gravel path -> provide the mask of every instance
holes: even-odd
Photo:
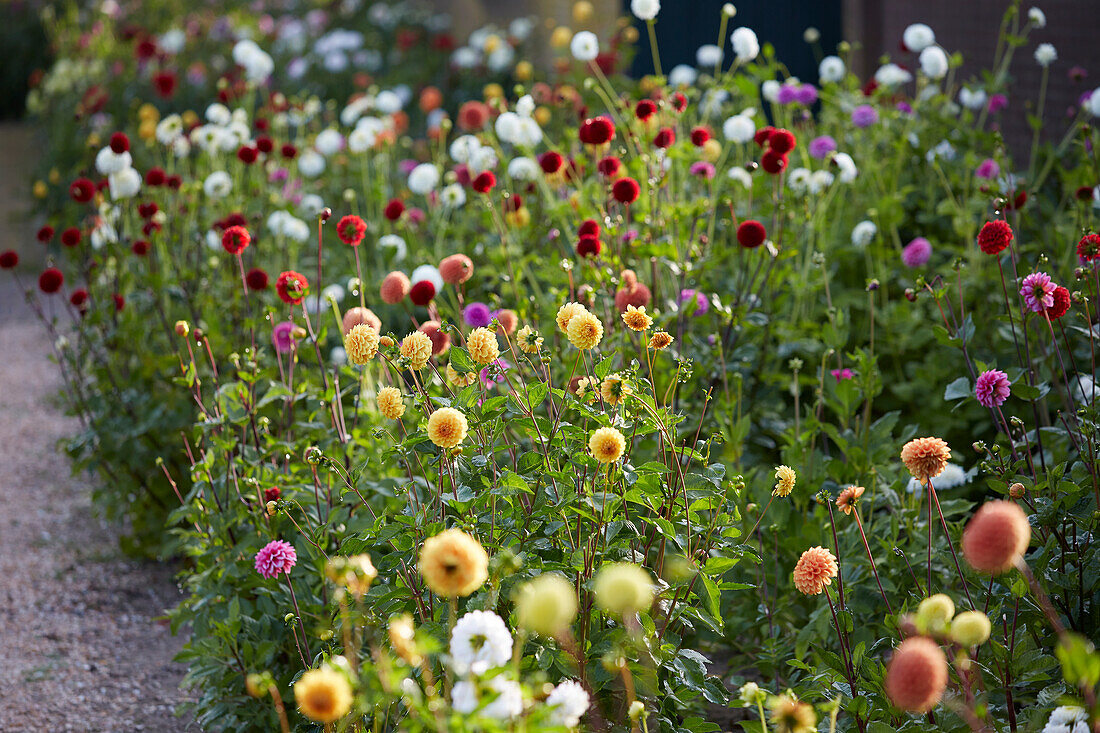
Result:
[[[169,566],[130,561],[118,551],[117,529],[96,518],[90,505],[87,476],[74,476],[57,442],[77,430],[77,421],[65,417],[55,404],[61,378],[47,359],[50,343],[6,272],[0,274],[0,452],[0,690],[0,731],[194,731],[172,713],[184,696],[177,688],[185,669],[171,660],[182,645],[159,617],[180,598]],[[0,251],[14,246],[22,253],[22,282],[32,282],[41,263],[41,251],[19,216],[34,147],[28,128],[3,124],[0,133]]]

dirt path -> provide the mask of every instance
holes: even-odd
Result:
[[[171,660],[182,644],[158,618],[180,598],[169,567],[127,560],[118,550],[117,531],[93,515],[86,476],[73,476],[56,442],[74,432],[78,425],[59,411],[56,401],[60,378],[47,356],[51,349],[42,326],[35,320],[6,271],[0,277],[0,611],[0,731],[185,731],[190,729],[171,712],[184,697],[177,687],[185,669]],[[0,251],[14,247],[22,253],[21,276],[24,283],[33,283],[42,260],[32,233],[18,220],[34,146],[27,129],[3,123],[0,130]]]

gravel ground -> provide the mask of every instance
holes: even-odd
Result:
[[[185,696],[177,689],[185,668],[171,661],[182,645],[161,617],[179,598],[171,567],[128,560],[118,551],[118,529],[98,519],[91,508],[87,476],[74,476],[57,443],[77,430],[77,421],[65,417],[55,404],[61,378],[48,360],[49,341],[7,273],[0,273],[0,468],[0,661],[0,731],[195,731],[172,713]],[[31,284],[41,261],[41,250],[18,215],[34,149],[28,128],[0,124],[0,233],[0,250],[14,247],[22,252],[22,282]]]

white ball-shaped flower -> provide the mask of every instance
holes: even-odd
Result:
[[[723,124],[722,130],[726,139],[736,143],[746,143],[752,140],[756,131],[755,124],[751,117],[743,114],[739,114],[728,118]]]
[[[1028,17],[1029,21],[1035,28],[1040,29],[1044,28],[1046,26],[1047,22],[1045,14],[1042,10],[1037,7],[1031,7],[1028,12]]]
[[[887,63],[878,69],[875,74],[875,80],[878,84],[889,87],[895,87],[907,83],[912,80],[912,76],[908,71],[893,63]]]
[[[134,198],[140,190],[142,182],[142,177],[137,171],[132,168],[127,167],[108,176],[108,183],[111,196],[113,200]]]
[[[344,138],[335,128],[327,128],[318,134],[315,141],[315,147],[318,152],[327,157],[331,156],[340,151],[344,145]]]
[[[205,195],[210,198],[218,199],[223,198],[229,194],[232,189],[232,180],[226,171],[214,171],[208,175],[204,181],[203,187]]]
[[[751,61],[759,54],[760,48],[758,38],[754,31],[746,27],[739,27],[733,31],[730,38],[731,46],[739,62],[744,63]]]
[[[842,152],[834,154],[833,161],[839,170],[838,176],[838,180],[843,183],[849,183],[855,180],[858,174],[858,170],[853,160],[849,154]]]
[[[589,62],[594,61],[599,53],[599,41],[596,35],[589,31],[582,31],[575,34],[572,39],[570,45],[570,49],[574,58],[583,62]]]
[[[513,647],[513,638],[504,621],[496,614],[490,611],[472,611],[467,613],[456,622],[451,634],[450,645],[451,666],[460,674],[482,674],[489,669],[506,665],[511,659]],[[437,291],[443,287],[441,279]],[[416,278],[414,273],[413,282],[424,278]]]
[[[631,12],[639,19],[645,21],[653,20],[659,13],[661,6],[659,0],[631,0]]]
[[[853,229],[851,235],[851,241],[854,246],[861,247],[865,247],[872,242],[877,233],[877,226],[871,221],[865,220],[858,223]]]
[[[414,193],[422,195],[426,195],[435,189],[438,185],[441,179],[441,174],[437,166],[431,163],[423,163],[416,166],[410,173],[408,177],[408,187]]]
[[[697,49],[696,56],[697,65],[706,68],[714,67],[722,63],[724,56],[723,50],[718,46],[714,44],[704,44]]]
[[[401,110],[403,106],[401,98],[396,92],[389,90],[380,91],[375,100],[375,108],[380,112],[384,114],[393,114]]]
[[[921,23],[916,23],[907,27],[903,33],[903,42],[906,48],[913,52],[918,53],[935,43],[935,35],[932,29],[928,25]]]
[[[822,83],[835,83],[840,81],[844,78],[846,71],[846,67],[842,59],[835,55],[831,55],[822,59],[819,65],[819,78]]]
[[[456,209],[462,207],[466,202],[466,194],[462,185],[457,183],[452,183],[442,189],[440,196],[440,200],[443,206],[448,209]]]
[[[453,140],[449,148],[450,157],[457,163],[462,164],[467,164],[474,153],[482,147],[478,138],[472,135],[463,135]]]
[[[510,161],[507,167],[508,176],[515,181],[519,181],[528,182],[537,180],[541,172],[539,165],[535,160],[525,157],[519,157]]]
[[[95,160],[95,166],[97,171],[102,175],[108,176],[130,168],[132,164],[132,158],[130,152],[115,153],[110,146],[106,146],[97,153]]]
[[[922,72],[928,77],[935,80],[942,79],[947,73],[949,69],[949,61],[945,52],[938,46],[929,46],[920,53],[919,60]]]
[[[763,82],[761,90],[761,94],[765,101],[772,103],[777,103],[779,92],[781,88],[781,84],[776,80],[770,79]]]
[[[698,76],[698,72],[691,66],[684,64],[679,64],[670,70],[668,76],[668,83],[670,87],[689,86],[693,86]]]
[[[326,162],[324,156],[313,150],[306,150],[298,157],[298,169],[301,174],[308,178],[315,178],[321,175],[324,171],[326,167]]]
[[[740,166],[736,166],[729,169],[726,176],[733,182],[738,183],[748,190],[752,187],[752,181],[751,174],[744,168]]]
[[[980,110],[985,106],[988,97],[985,91],[981,89],[970,89],[964,86],[959,92],[959,101],[962,106],[971,110]]]
[[[1057,53],[1055,47],[1049,43],[1041,43],[1036,49],[1034,53],[1034,57],[1036,61],[1040,66],[1045,68],[1050,66],[1057,58]]]
[[[443,280],[439,271],[435,266],[426,264],[415,268],[410,276],[410,282],[415,285],[418,282],[426,280],[432,283],[437,293],[443,291]]]

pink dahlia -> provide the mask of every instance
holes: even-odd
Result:
[[[272,578],[282,573],[289,573],[296,563],[296,551],[290,543],[280,540],[274,540],[268,544],[257,553],[255,560],[255,568],[260,575],[266,578]]]
[[[1037,272],[1024,277],[1020,292],[1027,308],[1033,312],[1041,313],[1050,308],[1054,305],[1054,292],[1056,287],[1047,273]]]
[[[1010,381],[1004,372],[995,369],[983,372],[977,379],[975,389],[976,398],[981,405],[987,408],[998,407],[1004,403],[1010,395]]]

